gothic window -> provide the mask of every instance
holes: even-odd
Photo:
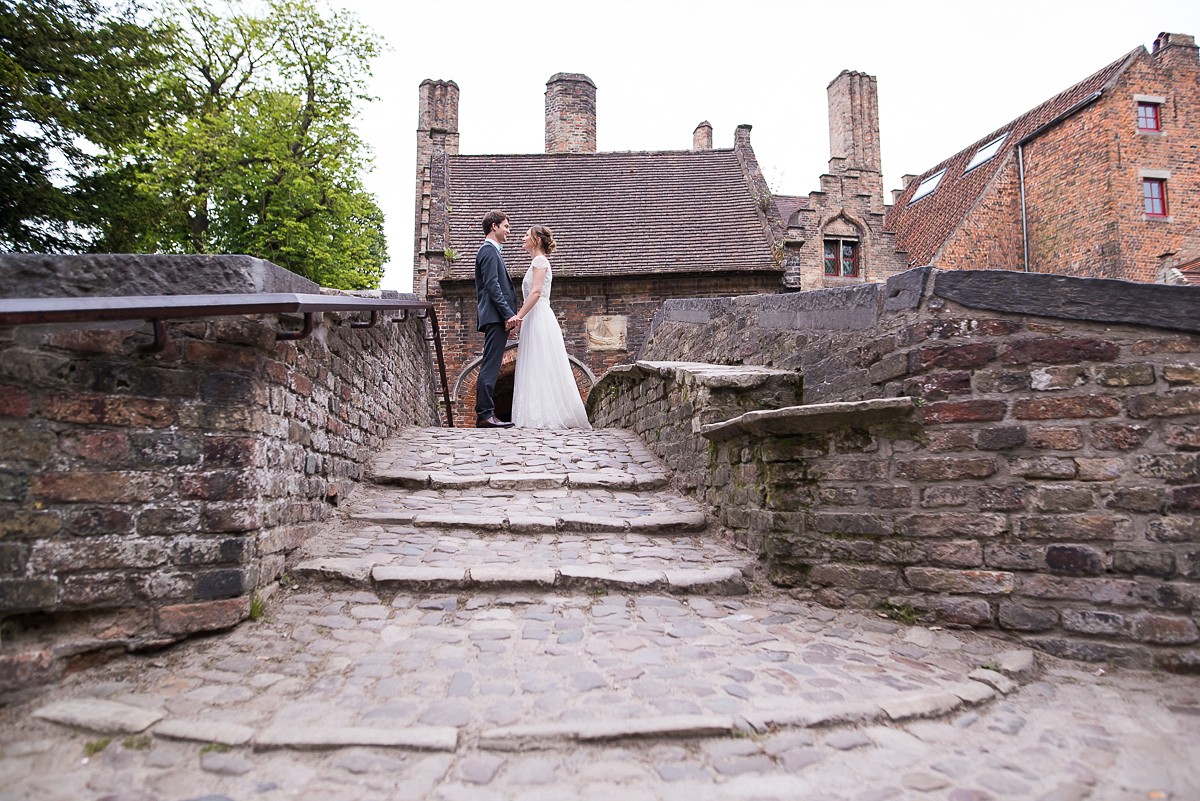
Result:
[[[1143,178],[1144,211],[1147,217],[1164,217],[1168,215],[1166,180],[1154,178]]]
[[[859,277],[859,241],[852,239],[826,238],[824,242],[824,274],[828,276]]]
[[[1159,110],[1159,104],[1150,102],[1138,102],[1138,131],[1160,131],[1161,129]]]

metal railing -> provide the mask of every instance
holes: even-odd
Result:
[[[448,426],[453,427],[453,413],[449,395],[439,326],[434,305],[426,301],[311,294],[275,293],[221,294],[0,299],[0,326],[63,323],[80,323],[127,320],[146,320],[153,325],[154,342],[145,348],[146,353],[162,351],[167,343],[166,321],[175,319],[262,314],[304,314],[304,322],[299,330],[280,329],[276,340],[298,340],[309,336],[315,328],[317,314],[324,312],[370,312],[370,321],[350,323],[352,328],[369,328],[377,325],[383,312],[398,311],[399,315],[389,318],[392,322],[403,322],[411,311],[420,319],[429,318],[431,333],[424,336],[425,342],[433,342]]]

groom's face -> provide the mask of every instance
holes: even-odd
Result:
[[[506,219],[493,227],[493,234],[498,243],[503,243],[506,241],[510,228],[510,222]]]

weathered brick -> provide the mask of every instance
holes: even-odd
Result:
[[[216,601],[175,605],[160,608],[157,612],[156,628],[160,633],[171,635],[185,635],[205,631],[213,631],[232,627],[248,616],[249,600],[243,597]]]
[[[1184,364],[1180,365],[1165,365],[1161,368],[1163,379],[1169,384],[1175,385],[1180,384],[1200,385],[1200,365],[1196,364]]]
[[[30,491],[35,499],[45,502],[60,502],[73,503],[82,502],[127,503],[167,499],[173,491],[173,478],[168,475],[146,472],[117,471],[113,472],[50,472],[36,476],[32,481]]]
[[[1071,631],[1094,635],[1123,635],[1128,631],[1130,624],[1126,617],[1119,613],[1100,610],[1094,610],[1066,609],[1060,614],[1063,627]]]
[[[57,439],[52,431],[31,427],[26,424],[0,426],[0,462],[26,462],[40,465],[48,460],[56,445]]]
[[[257,497],[259,489],[256,477],[248,472],[237,470],[214,470],[214,471],[183,476],[180,482],[183,498],[219,501],[247,499]]]
[[[260,457],[260,441],[259,437],[237,436],[205,436],[203,444],[203,455],[205,466],[211,468],[243,467],[257,464]]]
[[[1154,366],[1147,364],[1125,364],[1123,365],[1106,365],[1097,369],[1096,374],[1096,380],[1099,385],[1112,387],[1147,386],[1155,383]]]
[[[1081,449],[1084,445],[1083,433],[1077,428],[1035,427],[1029,433],[1029,446],[1036,449],[1072,451]]]
[[[57,603],[59,588],[57,582],[53,578],[40,577],[36,578],[0,578],[0,610],[7,612],[27,611],[53,608]]]
[[[1080,578],[1039,574],[1018,574],[1017,594],[1032,598],[1056,600],[1079,600],[1123,606],[1138,606],[1140,595],[1137,582],[1132,580],[1099,578]]]
[[[1195,451],[1200,450],[1200,426],[1169,424],[1164,427],[1163,439],[1167,446],[1181,451]]]
[[[1040,512],[1058,512],[1085,511],[1091,509],[1095,506],[1095,501],[1092,491],[1085,487],[1065,485],[1049,485],[1036,487],[1034,495],[1034,509]]]
[[[809,575],[810,583],[815,586],[832,586],[859,589],[875,589],[892,590],[898,586],[899,576],[897,570],[881,567],[838,564],[821,564],[813,567]]]
[[[202,573],[197,576],[195,593],[198,600],[205,600],[242,595],[250,590],[249,578],[242,568],[233,569],[215,570]]]
[[[201,449],[198,437],[174,432],[155,432],[142,434],[136,433],[130,436],[130,444],[132,455],[137,461],[145,464],[171,467],[194,464],[200,460]]]
[[[892,531],[892,525],[889,517],[874,514],[819,512],[814,515],[814,526],[817,531],[836,535],[857,534],[880,536],[890,535]]]
[[[1200,414],[1200,390],[1181,389],[1160,393],[1137,395],[1127,399],[1126,404],[1129,416],[1140,419],[1159,417],[1168,417]]]
[[[933,368],[962,369],[971,369],[983,367],[996,358],[996,347],[988,342],[954,346],[939,346],[916,349],[910,352],[909,371],[915,373]]]
[[[55,574],[60,572],[85,570],[89,571],[116,570],[125,568],[146,569],[164,565],[167,561],[167,550],[162,540],[133,538],[128,536],[112,535],[60,541],[41,541],[34,543],[30,557],[30,568],[40,574]]]
[[[1167,484],[1180,484],[1200,481],[1200,453],[1175,453],[1173,454],[1155,454],[1138,457],[1135,462],[1135,471],[1140,475],[1164,480]]]
[[[881,459],[870,460],[844,460],[824,462],[813,467],[811,471],[814,479],[825,481],[870,481],[882,479],[886,469],[886,465]]]
[[[937,458],[917,458],[897,462],[895,469],[897,477],[911,480],[948,481],[985,478],[995,473],[996,465],[992,459],[981,457],[956,458],[952,457],[941,457]]]
[[[1028,364],[1032,363],[1067,364],[1083,361],[1111,361],[1119,355],[1119,347],[1114,343],[1101,340],[1082,338],[1054,337],[1043,339],[1030,339],[1011,342],[1004,347],[1001,356],[1003,362],[1007,364]]]
[[[942,452],[969,451],[974,449],[974,436],[970,429],[952,429],[948,430],[935,430],[926,432],[927,450],[931,452]]]
[[[835,506],[850,506],[858,504],[859,489],[855,487],[836,486],[832,487],[821,487],[817,490],[818,502],[824,505]],[[772,502],[776,496],[770,495]]]
[[[984,552],[985,556],[984,562],[988,567],[1009,570],[1039,570],[1045,563],[1046,546],[1010,543],[996,543],[987,545]]]
[[[1178,554],[1178,572],[1180,576],[1190,579],[1200,579],[1200,551],[1185,551]]]
[[[980,542],[974,541],[931,542],[927,547],[927,557],[930,563],[936,565],[958,567],[979,567],[983,565],[983,548]]]
[[[1122,407],[1120,400],[1114,397],[1095,395],[1066,396],[1015,400],[1011,410],[1016,419],[1047,420],[1114,417],[1121,413]]]
[[[1070,575],[1099,575],[1105,571],[1105,556],[1103,552],[1087,546],[1052,544],[1046,548],[1046,565],[1052,573]]]
[[[0,417],[19,418],[25,418],[29,416],[32,408],[31,396],[26,390],[12,385],[0,385]]]
[[[1027,391],[1031,389],[1032,378],[1027,371],[988,370],[975,373],[973,380],[977,391],[986,394],[996,393],[1005,394]]]
[[[961,486],[942,485],[925,488],[921,490],[922,495],[921,506],[928,507],[960,506],[967,503],[972,497],[972,488]]]
[[[1090,440],[1093,447],[1103,450],[1130,450],[1142,447],[1153,433],[1152,429],[1144,426],[1110,423],[1096,423],[1091,426],[1090,433]]]
[[[895,526],[897,535],[907,537],[932,538],[960,537],[971,538],[991,538],[1000,536],[1008,531],[1008,522],[1005,515],[981,513],[940,512],[940,513],[905,515],[896,519]]]
[[[1154,355],[1164,353],[1195,353],[1197,349],[1194,341],[1185,336],[1138,340],[1129,347],[1129,351],[1134,355]]]
[[[139,534],[155,536],[190,533],[196,531],[199,526],[199,510],[195,504],[175,504],[147,509],[138,515],[135,528]]]
[[[983,627],[993,625],[993,612],[991,604],[986,600],[978,598],[967,598],[951,596],[935,596],[929,600],[929,608],[934,614],[938,621],[957,626]]]
[[[64,453],[88,461],[99,462],[111,467],[125,463],[130,455],[130,445],[128,433],[124,431],[79,431],[59,437],[58,443]]]
[[[978,400],[968,401],[944,401],[929,403],[921,408],[919,414],[920,420],[927,425],[950,423],[979,422],[999,421],[1004,419],[1007,410],[1005,402],[1000,401]]]
[[[1053,628],[1058,625],[1059,615],[1056,609],[1043,607],[1033,607],[1006,601],[1002,601],[999,606],[997,618],[1001,628],[1019,631],[1043,631]]]
[[[50,649],[10,652],[0,654],[0,693],[27,689],[31,687],[52,683],[60,678],[62,667]]]
[[[41,412],[47,419],[93,425],[110,425],[122,427],[137,427],[164,428],[176,423],[175,411],[171,402],[167,400],[117,396],[77,394],[45,397],[41,403]]]
[[[911,586],[917,589],[938,592],[949,592],[979,594],[1011,594],[1014,587],[1014,575],[1008,572],[977,570],[956,570],[921,567],[909,567],[904,570],[904,576]]]
[[[8,501],[23,502],[29,492],[30,486],[30,478],[23,472],[0,469],[0,501]]]
[[[18,542],[0,542],[0,575],[6,574],[10,576],[24,574],[29,551],[28,545]]]
[[[1200,512],[1200,485],[1172,489],[1167,508],[1167,512]]]
[[[1066,366],[1041,368],[1030,371],[1031,389],[1035,391],[1054,391],[1071,389],[1087,382],[1087,371],[1083,368],[1076,365]]]
[[[1029,459],[1018,459],[1013,462],[1010,469],[1013,474],[1028,479],[1040,479],[1063,480],[1076,478],[1078,468],[1075,459],[1046,456]]]
[[[64,532],[77,536],[89,536],[126,534],[134,532],[134,514],[127,508],[112,506],[96,506],[92,507],[72,507],[62,512],[62,525]]]
[[[60,603],[64,607],[90,608],[120,606],[134,602],[134,595],[121,572],[106,572],[102,573],[76,574],[65,576],[62,580],[62,589]]]
[[[976,488],[975,494],[980,509],[988,511],[1014,511],[1024,509],[1029,490],[1026,485],[1010,485],[1006,486],[984,486]]]
[[[977,447],[983,450],[1003,450],[1021,446],[1026,443],[1028,436],[1027,430],[1022,427],[997,427],[980,429],[977,435]]]
[[[912,506],[912,491],[910,487],[896,485],[898,486],[871,486],[865,488],[867,506],[875,508],[903,508]]]
[[[233,344],[214,342],[203,340],[188,340],[185,345],[183,353],[184,361],[191,364],[202,365],[204,369],[214,369],[223,372],[257,372],[264,360],[259,350]]]
[[[926,558],[926,543],[903,539],[887,539],[879,542],[876,554],[878,561],[888,564],[916,564],[923,563]]]
[[[1127,473],[1128,465],[1124,460],[1116,458],[1091,458],[1077,457],[1075,461],[1078,469],[1078,480],[1083,481],[1115,481],[1120,479]]]
[[[1146,534],[1148,539],[1159,542],[1200,542],[1200,517],[1192,515],[1168,516],[1149,520],[1146,525]]]
[[[1132,618],[1132,635],[1135,640],[1168,645],[1179,645],[1195,643],[1200,639],[1200,634],[1194,621],[1189,618],[1162,615],[1151,613],[1141,613]]]
[[[964,371],[944,371],[911,378],[905,381],[903,386],[905,395],[932,400],[942,399],[953,395],[968,394],[971,390],[971,373]]]
[[[1019,519],[1017,525],[1019,536],[1030,539],[1049,539],[1063,541],[1119,541],[1133,539],[1128,520],[1110,515],[1096,514],[1064,514],[1062,515],[1032,515]]]
[[[1105,503],[1106,508],[1145,513],[1159,513],[1165,508],[1166,494],[1162,489],[1155,487],[1119,487],[1112,490]]]
[[[1174,554],[1163,550],[1146,551],[1118,550],[1113,552],[1113,571],[1120,573],[1154,576],[1162,578],[1169,578],[1175,572],[1175,561]]]

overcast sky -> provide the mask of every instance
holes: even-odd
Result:
[[[463,154],[543,153],[545,81],[557,72],[585,73],[597,86],[598,150],[689,150],[693,129],[704,119],[713,124],[715,148],[731,148],[737,125],[752,124],[751,142],[770,187],[777,193],[803,195],[817,189],[829,157],[826,86],[845,68],[878,78],[882,160],[887,201],[903,174],[921,172],[1141,45],[1149,49],[1159,31],[1200,35],[1200,0],[823,0],[559,0],[482,2],[478,0],[329,0],[353,11],[384,40],[386,50],[375,65],[372,89],[378,99],[362,110],[358,128],[373,150],[374,171],[366,181],[385,213],[390,260],[382,287],[410,291],[413,254],[415,154],[419,83],[427,78],[455,81],[460,89],[460,149]]]

